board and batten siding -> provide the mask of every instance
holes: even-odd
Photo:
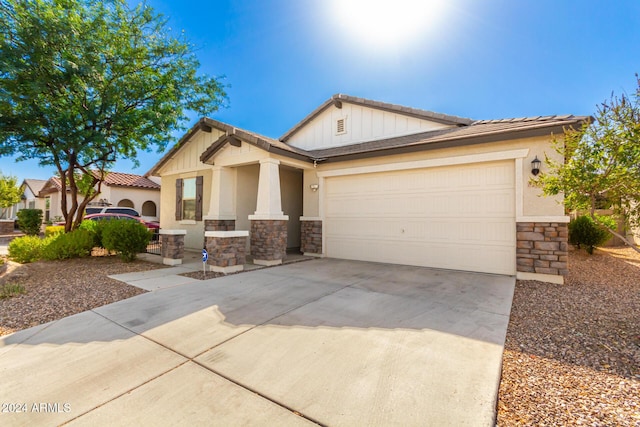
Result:
[[[452,126],[368,107],[342,102],[342,108],[331,106],[316,117],[288,139],[287,143],[293,146],[307,150],[313,150],[347,145],[367,141],[448,128]],[[344,119],[345,132],[337,134],[337,119]]]
[[[211,132],[198,132],[193,136],[191,140],[183,142],[183,147],[178,152],[173,155],[170,161],[163,165],[159,172],[160,176],[179,173],[183,173],[204,168],[204,166],[200,159],[201,154],[214,142],[222,136],[224,132],[213,128]]]

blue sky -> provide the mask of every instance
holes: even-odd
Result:
[[[486,119],[557,114],[588,115],[613,92],[632,92],[635,88],[635,73],[640,72],[640,0],[599,1],[591,0],[426,0],[382,2],[375,0],[350,4],[350,0],[258,0],[251,1],[148,0],[148,4],[167,17],[173,32],[182,30],[197,47],[202,73],[225,77],[229,99],[228,106],[211,117],[271,137],[279,137],[331,95],[340,93],[477,119]],[[46,179],[53,174],[52,168],[40,168],[35,161],[15,163],[13,158],[0,158],[0,172],[18,177]],[[134,169],[130,161],[120,160],[113,170],[143,174],[163,155],[154,151],[139,153],[140,167]],[[190,127],[198,118],[193,116],[185,126]]]

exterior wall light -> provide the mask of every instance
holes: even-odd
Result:
[[[543,163],[537,158],[537,154],[535,158],[531,163],[531,173],[535,176],[537,176],[539,174],[541,165]]]
[[[310,187],[311,191],[316,192],[318,190],[319,186],[318,184],[311,184]]]

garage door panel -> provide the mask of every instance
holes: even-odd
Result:
[[[331,256],[335,258],[348,259],[421,266],[428,267],[511,275],[512,273],[513,253],[507,248],[485,244],[472,247],[444,242],[432,243],[426,248],[421,242],[400,242],[391,240],[382,242],[375,239],[345,239],[335,239],[336,249]]]
[[[514,161],[492,163],[334,177],[325,180],[325,242],[328,256],[332,257],[497,273],[502,274],[515,274],[515,208]]]

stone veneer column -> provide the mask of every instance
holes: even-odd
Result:
[[[286,257],[287,237],[287,220],[261,220],[251,219],[250,250],[254,264],[269,266],[281,264]]]
[[[235,231],[235,220],[229,219],[223,220],[225,219],[212,219],[204,218],[204,227],[205,232],[208,231]]]
[[[549,280],[559,283],[563,282],[562,276],[568,275],[568,227],[566,223],[552,222],[519,222],[517,226],[517,255],[516,253],[518,278],[535,280],[534,276],[528,274],[534,274],[550,276],[558,276],[558,280]]]
[[[227,274],[242,271],[246,262],[246,242],[248,235],[248,231],[207,231],[205,234],[205,247],[209,255],[207,263],[211,271]]]
[[[322,256],[323,252],[322,243],[322,220],[319,218],[310,218],[300,217],[301,231],[301,251],[304,255],[317,256]]]
[[[163,258],[163,264],[168,265],[181,265],[184,257],[184,239],[186,234],[186,230],[164,229],[159,230],[161,245],[161,254]]]
[[[251,222],[250,249],[254,264],[270,266],[281,264],[286,255],[287,237],[287,226],[288,216],[282,212],[279,170],[279,160],[270,158],[260,160],[260,168],[256,209],[254,215],[248,215]]]
[[[15,221],[13,220],[0,220],[0,235],[13,234],[14,232],[15,225]]]

